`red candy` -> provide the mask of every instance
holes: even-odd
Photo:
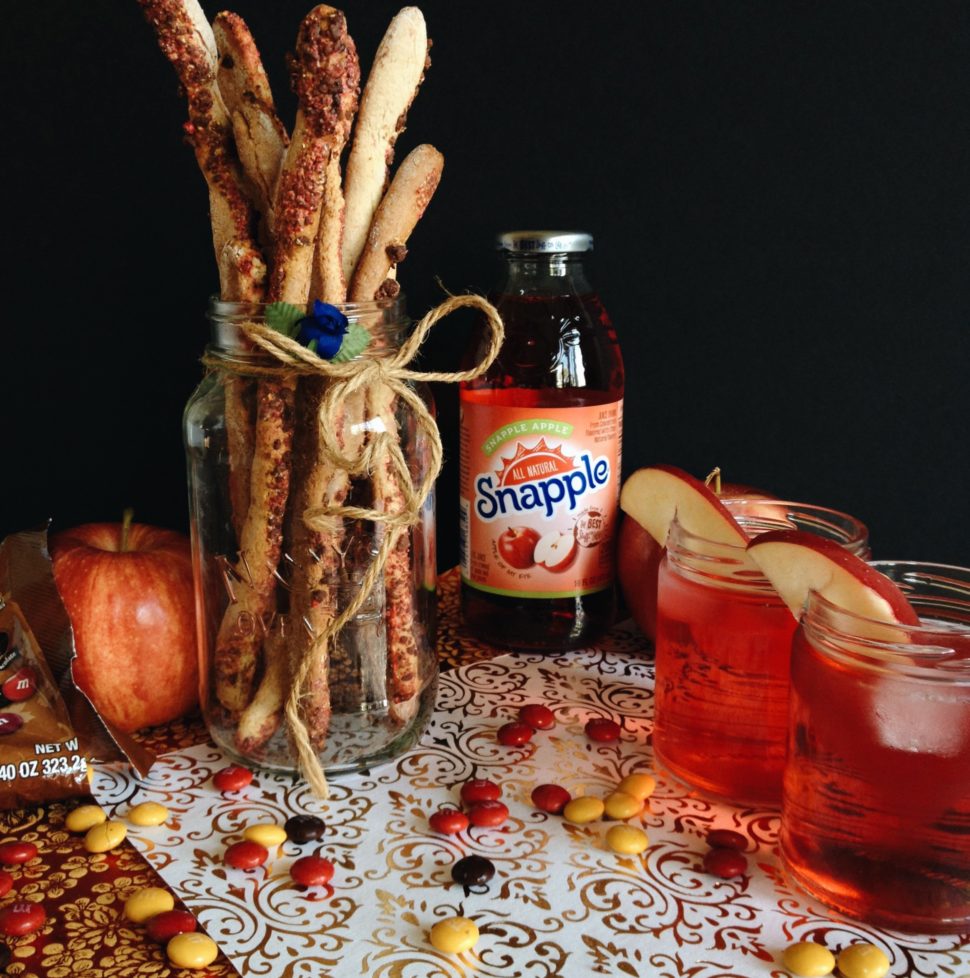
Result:
[[[726,848],[712,848],[705,855],[703,864],[706,871],[716,876],[727,879],[744,875],[747,869],[747,861],[744,855],[734,849]]]
[[[308,887],[326,885],[334,875],[334,866],[332,862],[320,855],[309,855],[297,859],[291,867],[290,874],[295,883]]]
[[[146,923],[146,933],[151,940],[161,944],[166,943],[172,938],[181,933],[194,932],[197,928],[197,922],[192,914],[183,910],[174,909],[157,914]]]
[[[33,696],[36,691],[36,675],[33,669],[29,667],[24,667],[4,682],[0,690],[5,698],[11,702],[20,702],[28,699]]]
[[[507,746],[522,746],[531,740],[534,732],[533,728],[527,724],[519,721],[507,723],[500,727],[497,733],[497,738],[500,744]]]
[[[528,704],[519,709],[519,720],[536,730],[543,730],[552,728],[556,724],[555,716],[552,710],[540,704]]]
[[[250,840],[245,840],[233,844],[228,847],[224,855],[224,862],[229,866],[240,869],[251,869],[263,865],[267,860],[269,856],[268,850],[263,846]]]
[[[619,724],[614,721],[603,718],[592,718],[585,725],[585,733],[590,739],[600,742],[610,742],[618,740],[621,736],[622,730]]]
[[[459,791],[462,802],[468,805],[483,801],[497,800],[501,795],[501,787],[488,779],[473,779],[464,783]]]
[[[566,805],[573,799],[571,795],[564,787],[554,784],[542,784],[532,790],[531,799],[536,808],[554,814],[561,814]]]
[[[433,813],[429,818],[429,824],[432,829],[440,834],[451,835],[459,833],[468,828],[469,818],[462,812],[453,808],[443,808]]]
[[[0,933],[10,937],[23,936],[39,930],[46,923],[46,913],[40,904],[23,901],[19,901],[0,909]]]
[[[747,840],[745,836],[738,832],[727,829],[714,829],[707,834],[706,838],[707,844],[713,848],[718,848],[731,849],[739,851],[744,851],[747,845]]]
[[[472,825],[480,827],[497,827],[503,825],[509,817],[509,810],[505,804],[497,800],[480,802],[472,806],[468,812],[468,820]]]
[[[0,845],[0,864],[7,866],[22,864],[28,862],[37,856],[38,852],[37,846],[29,842],[9,842]]]
[[[0,870],[0,898],[1,898],[11,891],[13,883],[13,877],[8,873],[6,871]]]
[[[250,784],[253,778],[253,771],[239,765],[230,765],[215,773],[213,780],[214,785],[222,792],[233,792],[241,790]]]

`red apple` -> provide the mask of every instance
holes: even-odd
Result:
[[[623,515],[617,542],[617,575],[624,600],[634,620],[647,637],[653,642],[656,635],[657,580],[660,564],[666,549],[656,542],[652,535],[630,515]],[[772,499],[771,494],[749,486],[725,482],[720,484],[720,472],[716,468],[708,479],[715,479],[716,495],[720,498],[757,498]]]
[[[522,570],[532,567],[535,562],[535,550],[540,538],[539,532],[530,527],[522,526],[508,527],[499,537],[497,543],[499,555],[511,567]]]
[[[105,720],[124,733],[167,722],[189,712],[198,701],[198,658],[196,648],[194,591],[189,539],[181,533],[140,524],[129,524],[128,515],[124,524],[88,524],[56,534],[51,541],[54,578],[74,630],[77,656],[73,663],[74,679]]]

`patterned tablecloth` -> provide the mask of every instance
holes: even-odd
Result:
[[[126,770],[100,770],[94,792],[106,809],[120,816],[139,800],[160,800],[173,814],[165,827],[131,830],[131,844],[105,857],[91,857],[63,828],[64,806],[7,818],[2,836],[37,841],[42,853],[16,874],[15,895],[43,901],[50,919],[41,933],[14,941],[10,974],[64,976],[83,971],[105,978],[180,975],[120,912],[124,899],[135,888],[164,880],[218,942],[225,955],[203,975],[245,974],[288,978],[371,975],[389,978],[624,975],[657,978],[777,978],[785,975],[779,953],[794,940],[815,939],[834,949],[860,938],[881,945],[892,961],[892,977],[970,978],[970,941],[892,934],[838,919],[788,886],[777,866],[775,813],[710,804],[658,771],[658,789],[638,821],[651,837],[644,856],[616,856],[602,842],[608,823],[574,826],[535,810],[528,800],[533,785],[554,780],[574,793],[605,794],[628,772],[651,769],[650,732],[652,665],[642,638],[630,625],[618,627],[595,649],[554,657],[498,654],[466,638],[456,623],[456,578],[447,574],[442,587],[442,674],[434,720],[420,744],[396,762],[334,782],[331,800],[319,803],[291,779],[261,772],[243,794],[223,797],[211,785],[211,775],[226,761],[191,724],[155,734],[153,747],[172,748],[141,784]],[[320,848],[337,866],[330,888],[303,890],[293,887],[287,869],[306,848],[284,843],[265,868],[247,872],[224,867],[221,854],[249,823],[284,819],[296,812],[320,813],[329,826]],[[499,781],[512,815],[507,826],[442,837],[428,830],[428,814],[446,803],[456,804],[459,784],[476,775]],[[735,828],[748,838],[749,875],[726,882],[703,873],[704,835],[712,826]],[[523,748],[500,747],[494,732],[527,701],[553,706],[559,723]],[[482,933],[475,949],[460,956],[441,955],[428,944],[427,931],[437,919],[459,913],[474,918]],[[466,893],[451,880],[450,868],[460,856],[474,853],[490,857],[497,869],[487,893]],[[594,744],[581,730],[591,716],[609,716],[623,723],[619,744]]]

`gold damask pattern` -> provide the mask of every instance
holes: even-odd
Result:
[[[895,978],[964,978],[970,974],[970,949],[958,938],[901,936],[838,920],[787,885],[778,869],[775,815],[767,811],[732,808],[702,800],[660,772],[650,808],[639,818],[652,843],[642,856],[617,856],[604,846],[605,823],[577,827],[533,809],[528,797],[537,783],[556,781],[576,793],[604,794],[632,770],[650,770],[652,668],[639,633],[628,627],[615,629],[600,648],[553,657],[496,654],[464,637],[455,621],[455,579],[450,575],[443,594],[442,655],[453,668],[442,673],[435,717],[420,744],[396,762],[334,782],[331,800],[322,804],[287,776],[259,771],[253,784],[237,796],[222,796],[211,786],[211,774],[226,762],[217,749],[202,743],[166,756],[143,784],[124,772],[99,771],[95,791],[104,806],[121,811],[142,800],[159,800],[174,814],[167,826],[132,830],[133,841],[197,916],[242,974],[280,978],[463,978],[627,976],[642,978],[781,978],[780,952],[794,940],[815,939],[834,949],[853,940],[872,940],[888,953]],[[337,866],[330,888],[302,892],[291,883],[287,870],[297,856],[313,849],[285,843],[263,869],[246,872],[225,867],[221,854],[254,821],[281,821],[298,812],[320,814],[329,826],[319,849]],[[428,816],[440,806],[457,803],[460,783],[476,775],[500,782],[512,815],[507,826],[442,837],[428,829]],[[750,874],[743,880],[721,881],[702,872],[705,833],[714,826],[735,828],[750,840]],[[539,701],[556,709],[558,725],[521,748],[500,747],[494,733],[523,703]],[[432,949],[426,934],[438,919],[460,913],[475,918],[482,935],[477,947],[459,957]],[[118,933],[92,899],[72,909],[73,934],[99,935],[71,949],[78,962],[99,954]],[[473,852],[493,859],[497,871],[486,894],[466,894],[449,876],[454,861]],[[593,744],[581,730],[591,716],[610,716],[624,726],[620,744]],[[49,959],[63,969],[69,960],[52,949]]]

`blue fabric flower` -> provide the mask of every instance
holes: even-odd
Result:
[[[299,343],[309,347],[316,340],[315,351],[321,358],[330,359],[339,351],[348,327],[348,319],[339,309],[331,305],[315,299],[312,315],[303,318],[297,323],[298,331],[296,338]]]

